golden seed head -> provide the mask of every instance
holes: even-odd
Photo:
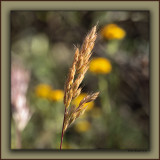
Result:
[[[92,50],[94,46],[95,41],[97,36],[96,33],[96,26],[94,26],[86,37],[80,50],[77,47],[76,49],[73,62],[71,67],[69,70],[68,76],[65,84],[64,91],[64,104],[67,109],[66,112],[69,114],[65,114],[64,129],[63,128],[64,132],[70,124],[74,122],[76,118],[77,118],[84,113],[87,107],[86,105],[84,108],[84,104],[95,100],[97,97],[99,93],[99,92],[93,93],[95,94],[88,95],[84,98],[80,102],[78,107],[74,106],[69,107],[73,99],[80,95],[81,91],[81,87],[80,89],[79,87],[84,78],[85,74],[87,71],[89,67],[90,60],[89,60],[92,54]],[[76,79],[75,77],[76,75]]]

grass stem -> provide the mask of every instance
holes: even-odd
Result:
[[[60,150],[62,149],[63,138],[64,134],[64,126],[65,118],[66,110],[66,106],[65,108],[64,117],[63,121],[63,125],[62,130],[61,137]]]

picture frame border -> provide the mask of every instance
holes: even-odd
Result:
[[[56,1],[1,1],[1,65],[1,101],[1,153],[1,159],[60,159],[123,159],[157,159],[160,157],[159,152],[159,86],[159,67],[159,1],[136,1],[136,3],[133,1],[117,1],[115,4],[115,1]],[[150,109],[151,113],[150,114],[151,119],[150,122],[150,151],[146,152],[147,151],[142,152],[136,151],[121,152],[99,151],[64,151],[66,150],[58,151],[34,151],[36,150],[28,151],[14,151],[10,150],[9,141],[9,127],[10,121],[9,115],[10,99],[9,82],[10,74],[9,76],[10,66],[10,11],[13,10],[124,10],[128,11],[135,10],[137,11],[142,10],[149,10],[150,14]]]

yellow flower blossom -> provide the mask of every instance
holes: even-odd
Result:
[[[81,93],[78,97],[74,99],[72,103],[77,106],[78,106],[80,102],[83,98],[87,96],[87,93]],[[85,106],[83,107],[88,106],[86,110],[87,111],[91,110],[94,106],[94,102],[93,101],[88,103],[87,103],[84,105]]]
[[[48,98],[53,101],[62,101],[63,100],[64,92],[61,90],[52,90],[50,93],[50,94]]]
[[[122,39],[125,37],[126,33],[124,30],[115,24],[109,24],[105,26],[104,26],[101,31],[101,34],[103,38],[110,40],[115,39],[119,39],[117,40]]]
[[[112,68],[112,66],[109,60],[105,58],[95,58],[91,60],[89,67],[90,72],[98,74],[107,74],[111,72]]]
[[[79,132],[79,133],[88,131],[90,129],[91,125],[87,120],[81,120],[83,121],[79,121],[74,125],[74,129],[78,132]]]
[[[71,145],[70,147],[69,143],[63,143],[63,149],[71,149]],[[59,145],[58,148],[59,150]]]
[[[50,85],[44,84],[40,84],[36,86],[35,90],[35,94],[39,97],[44,98],[48,98],[49,95],[52,89]]]

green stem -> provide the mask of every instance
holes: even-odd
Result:
[[[105,114],[110,114],[111,112],[111,108],[109,95],[108,90],[108,83],[107,79],[104,79],[106,78],[102,75],[99,75],[98,78],[98,84],[100,92],[101,103],[103,111]]]

